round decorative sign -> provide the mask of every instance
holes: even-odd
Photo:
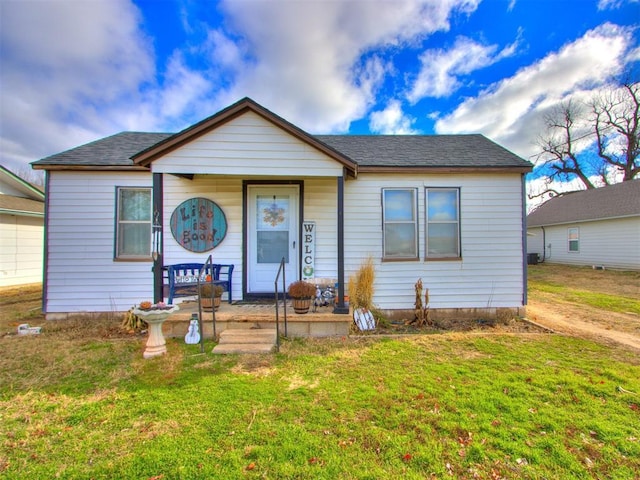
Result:
[[[184,248],[191,251],[200,253],[213,249],[221,243],[227,233],[227,221],[224,213],[217,204],[207,198],[197,197],[182,202],[171,215],[170,224],[172,234],[176,241]]]

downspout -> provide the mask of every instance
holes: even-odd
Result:
[[[542,256],[541,263],[545,263],[544,262],[546,258],[546,234],[545,227],[543,226],[541,226],[543,237],[543,252]]]
[[[345,286],[344,259],[344,177],[346,173],[343,168],[343,175],[337,178],[337,224],[338,270],[337,274],[338,278],[338,301],[334,308],[333,313],[336,314],[349,314],[349,308],[345,306],[344,298]]]
[[[162,302],[164,300],[163,283],[163,257],[164,241],[161,241],[159,247],[158,255],[154,259],[152,268],[154,281],[154,303]],[[153,217],[152,221],[157,219],[158,223],[163,226],[163,173],[153,173],[152,187],[153,205]],[[163,229],[160,229],[160,238],[163,240]]]
[[[526,181],[525,174],[521,174],[521,185],[522,207],[522,254],[523,276],[523,306],[527,304],[527,292],[528,284],[527,271],[528,267],[527,256],[527,231],[526,208]]]

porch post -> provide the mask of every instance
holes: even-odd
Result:
[[[162,269],[163,265],[163,232],[161,228],[159,233],[161,241],[160,241],[158,251],[153,261],[152,272],[153,270],[154,299],[154,303],[162,302],[164,298],[163,285],[163,273]],[[153,173],[152,188],[152,202],[153,206],[152,213],[152,223],[158,222],[161,227],[163,225],[163,174],[159,173]]]
[[[337,253],[338,257],[338,270],[337,274],[338,278],[338,301],[333,311],[334,314],[349,314],[349,308],[345,306],[344,298],[345,288],[344,255],[344,171],[343,175],[337,178],[337,245],[338,249]]]

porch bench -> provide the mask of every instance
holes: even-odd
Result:
[[[179,264],[167,265],[163,267],[163,275],[165,291],[167,291],[168,302],[170,305],[175,297],[194,296],[198,295],[198,275],[205,265],[201,263],[183,263]],[[205,277],[211,275],[209,283],[222,286],[224,291],[228,292],[228,302],[232,304],[232,273],[235,265],[223,264],[214,264],[207,267],[204,273]]]

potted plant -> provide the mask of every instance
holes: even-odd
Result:
[[[205,284],[200,285],[200,290],[199,294],[201,303],[203,309],[210,311],[214,306],[217,310],[219,308],[221,301],[221,297],[224,291],[223,286],[207,283],[203,283]]]
[[[304,314],[308,312],[313,298],[315,297],[316,291],[316,286],[305,281],[300,280],[294,282],[289,285],[288,290],[289,297],[292,298],[292,301],[295,313]]]

